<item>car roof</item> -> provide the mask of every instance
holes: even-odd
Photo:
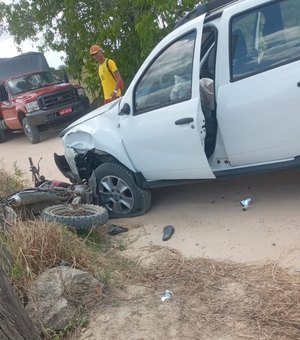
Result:
[[[240,2],[245,0],[215,0],[207,3],[201,4],[200,4],[193,10],[187,14],[179,21],[177,23],[174,28],[174,30],[191,20],[201,15],[205,14],[211,16],[209,15],[221,14],[224,8],[232,5],[235,3]]]

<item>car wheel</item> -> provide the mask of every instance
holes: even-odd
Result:
[[[62,204],[60,205],[56,205],[45,208],[41,213],[41,217],[47,221],[52,222],[56,222],[75,229],[78,230],[87,229],[92,227],[101,225],[105,224],[108,220],[108,214],[107,209],[101,206],[94,205],[90,204],[81,204],[77,205],[69,204]]]
[[[34,144],[39,143],[40,139],[40,136],[38,128],[30,123],[27,118],[24,118],[23,121],[23,130],[26,136],[32,144]]]
[[[3,143],[7,141],[7,133],[6,128],[3,121],[1,119],[0,121],[0,143]]]
[[[151,203],[151,195],[150,191],[139,188],[136,183],[132,172],[121,165],[116,163],[104,163],[95,170],[95,174],[97,183],[97,193],[102,204],[106,207],[111,218],[120,218],[137,216],[145,214],[150,209]]]

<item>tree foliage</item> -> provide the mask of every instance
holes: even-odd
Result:
[[[107,56],[116,60],[118,67],[127,85],[128,85],[141,63],[152,49],[168,32],[172,30],[176,21],[188,11],[194,8],[195,0],[184,0],[180,2],[173,0],[92,0],[19,0],[6,5],[0,1],[0,20],[5,18],[10,33],[18,44],[28,38],[34,40],[42,52],[50,49],[57,51],[63,51],[67,55],[65,62],[72,77],[80,80],[84,74],[84,81],[92,92],[99,91],[99,83],[95,63],[89,56],[89,47],[93,44],[100,44],[104,49]]]

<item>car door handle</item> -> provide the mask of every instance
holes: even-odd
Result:
[[[300,87],[300,82],[299,83],[298,81],[297,86]]]
[[[176,121],[175,120],[175,125],[181,125],[190,123],[194,121],[195,120],[191,117],[188,117],[180,119]]]

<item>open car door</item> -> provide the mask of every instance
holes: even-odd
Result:
[[[129,156],[137,171],[141,171],[147,180],[190,179],[214,178],[205,153],[205,120],[201,108],[199,84],[201,39],[204,19],[204,15],[189,24],[179,28],[160,42],[147,59],[137,74],[122,100],[121,107],[125,104],[130,106],[131,115],[122,115],[119,120],[120,128],[120,134],[123,138],[123,142]]]

